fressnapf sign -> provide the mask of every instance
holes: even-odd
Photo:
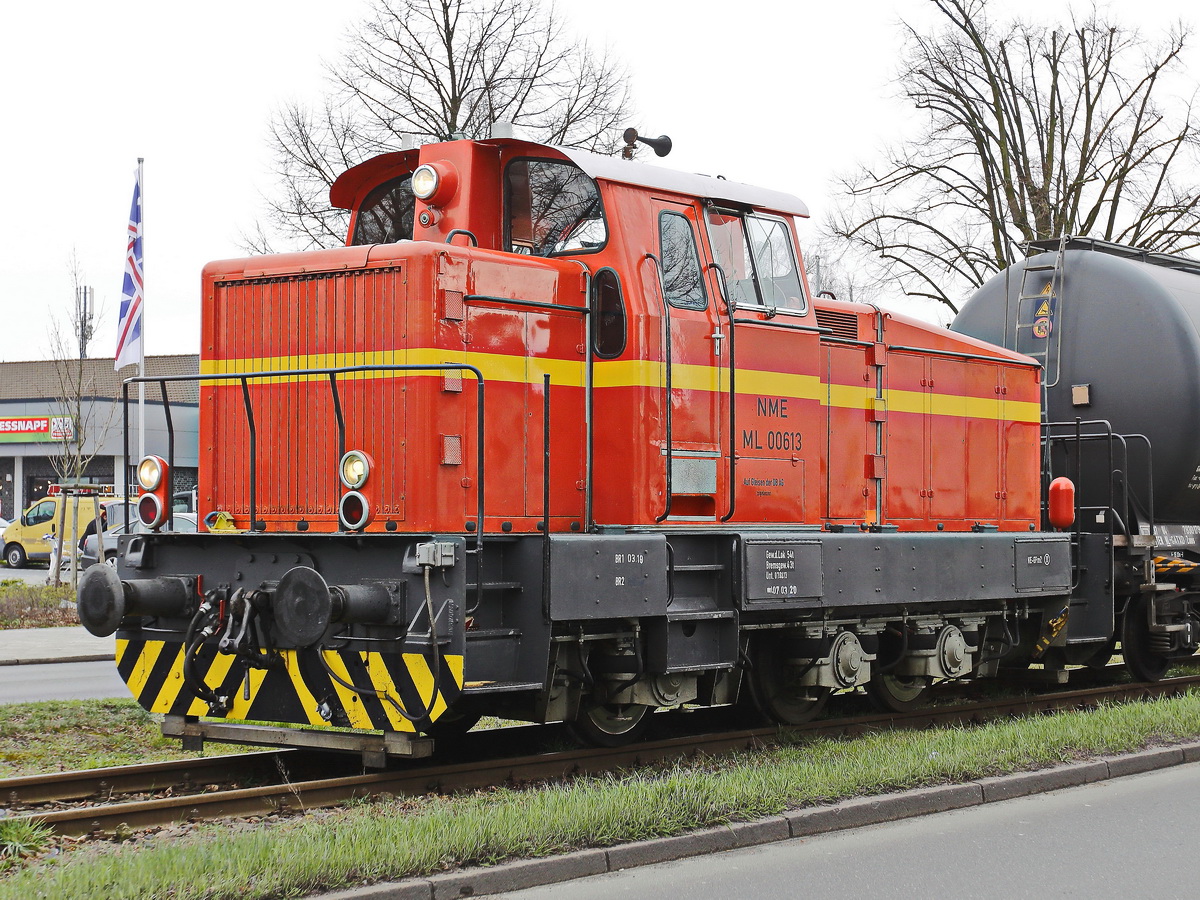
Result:
[[[50,417],[38,417],[12,417],[0,418],[0,442],[13,443],[58,442],[73,440],[75,432],[73,418],[68,416]]]

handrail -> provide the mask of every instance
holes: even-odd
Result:
[[[665,377],[665,448],[666,464],[665,487],[665,507],[663,513],[654,520],[660,524],[670,516],[672,503],[673,433],[672,407],[673,403],[672,357],[671,346],[672,339],[670,305],[667,301],[663,279],[661,262],[654,253],[646,253],[642,261],[649,260],[654,261],[660,297],[663,308],[664,333],[663,346]]]
[[[478,600],[483,601],[483,547],[485,484],[484,444],[485,432],[485,380],[480,368],[464,363],[440,363],[436,364],[371,364],[351,366],[203,374],[136,376],[125,379],[122,384],[123,424],[123,449],[126,462],[124,482],[125,494],[129,498],[129,389],[132,384],[159,383],[167,410],[167,383],[240,382],[249,425],[251,445],[250,450],[250,533],[255,532],[257,523],[256,491],[256,433],[249,391],[249,381],[273,378],[295,378],[307,376],[328,376],[339,414],[339,442],[344,455],[344,423],[341,419],[336,380],[339,375],[364,372],[434,372],[457,371],[471,373],[477,379],[476,452],[477,507],[475,529],[476,583]],[[169,436],[168,449],[168,466],[173,472],[175,450],[170,415],[167,411]]]

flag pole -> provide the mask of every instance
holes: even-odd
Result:
[[[146,332],[144,273],[145,241],[145,197],[143,175],[143,157],[138,157],[138,181],[141,200],[141,232],[143,267],[143,275],[142,310],[140,327],[141,331],[141,339],[139,343],[139,359],[138,368],[139,376],[146,377],[145,360]],[[146,456],[145,447],[146,443],[145,414],[145,382],[139,382],[139,461]]]

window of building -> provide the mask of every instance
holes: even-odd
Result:
[[[707,308],[707,300],[694,233],[690,222],[684,215],[672,212],[662,212],[659,217],[662,273],[664,295],[668,303],[679,308],[702,309]]]
[[[620,282],[616,272],[610,268],[605,268],[597,272],[592,281],[593,348],[596,355],[602,358],[615,358],[624,350],[626,341],[626,316]]]
[[[509,163],[506,170],[505,215],[506,227],[505,246],[512,252],[541,257],[592,252],[601,249],[607,240],[607,227],[598,187],[592,179],[572,163],[552,160],[520,159]]]
[[[351,244],[356,245],[389,243],[413,239],[415,199],[411,186],[411,173],[389,181],[371,191],[359,209]]]

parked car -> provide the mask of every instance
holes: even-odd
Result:
[[[57,530],[60,514],[59,504],[64,500],[63,494],[54,494],[36,502],[23,512],[18,519],[6,526],[3,531],[4,557],[10,568],[24,568],[29,560],[48,561],[51,555],[51,542]],[[124,520],[126,503],[110,494],[101,497],[101,505],[106,511],[107,518],[110,524]],[[87,526],[93,520],[95,508],[91,497],[80,497],[78,507],[77,533],[82,537]]]
[[[124,522],[120,522],[106,530],[103,535],[104,547],[104,562],[115,567],[118,553],[118,538],[126,533],[126,526]],[[95,534],[90,534],[85,538],[79,558],[80,569],[96,564],[99,560],[99,543]],[[183,532],[195,532],[197,528],[196,516],[190,513],[174,512],[172,531]],[[138,520],[133,528],[134,533],[145,531],[145,527]]]

